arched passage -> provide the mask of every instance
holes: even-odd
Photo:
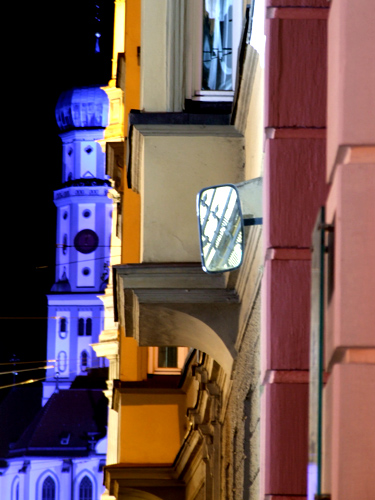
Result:
[[[212,356],[222,367],[227,373],[231,372],[233,358],[227,346],[216,332],[205,322],[191,315],[179,310],[149,304],[141,306],[139,330],[139,345],[169,346],[181,346],[192,347],[200,350]]]
[[[163,499],[150,493],[144,491],[131,488],[125,488],[122,490],[122,494],[121,496],[122,500],[163,500]]]

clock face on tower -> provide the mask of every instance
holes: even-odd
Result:
[[[74,246],[79,253],[88,254],[96,250],[98,246],[99,240],[98,235],[93,231],[89,229],[85,229],[76,234],[74,241]]]

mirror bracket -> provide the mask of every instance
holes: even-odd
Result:
[[[263,223],[263,218],[261,217],[254,217],[250,218],[243,218],[243,225],[245,226],[262,225]]]

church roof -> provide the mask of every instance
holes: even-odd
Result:
[[[107,95],[104,90],[97,86],[90,86],[88,87],[74,88],[64,92],[59,97],[55,110],[56,121],[60,130],[65,131],[80,128],[103,128],[108,126],[109,100]]]
[[[101,390],[93,389],[70,389],[60,391],[53,394],[46,404],[40,411],[18,440],[10,446],[9,457],[18,456],[86,456],[95,449],[95,443],[106,435],[107,401]]]
[[[35,417],[40,409],[42,394],[42,386],[24,386],[14,387],[0,404],[0,457],[3,458],[7,455],[10,443],[15,442],[25,430]]]

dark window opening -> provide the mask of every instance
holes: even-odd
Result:
[[[163,368],[177,368],[177,360],[178,362],[177,355],[177,347],[159,347],[158,352],[158,367]]]
[[[84,318],[79,318],[78,323],[78,334],[79,336],[83,336],[84,334]]]
[[[61,317],[60,320],[60,332],[61,332],[65,333],[67,330],[67,319],[65,317]]]
[[[81,371],[85,371],[87,370],[88,362],[88,355],[86,351],[82,351],[81,356]]]
[[[86,336],[91,336],[92,334],[92,320],[91,318],[87,318],[86,321]]]
[[[42,500],[55,500],[55,483],[53,479],[49,476],[48,476],[43,483],[42,490]]]
[[[93,490],[92,483],[88,476],[85,476],[82,480],[79,487],[79,500],[92,500],[93,496]]]

